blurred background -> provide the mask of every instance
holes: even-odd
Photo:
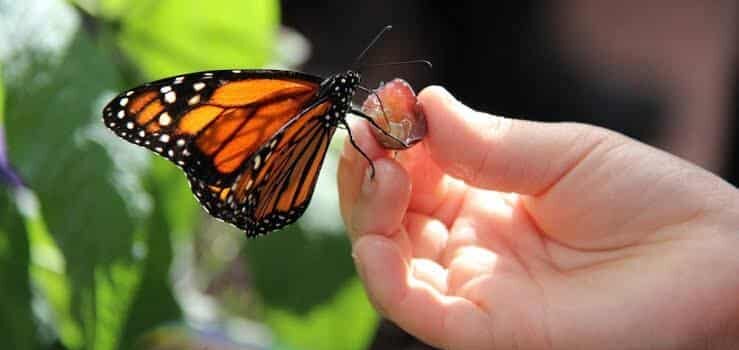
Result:
[[[204,214],[190,193],[183,174],[166,161],[114,137],[100,122],[102,106],[119,91],[159,78],[193,71],[226,68],[287,68],[324,76],[345,70],[381,27],[390,23],[395,27],[365,57],[368,64],[426,58],[434,63],[432,71],[415,65],[374,68],[364,72],[364,86],[372,87],[400,76],[419,89],[430,84],[442,84],[471,107],[509,117],[548,121],[579,121],[611,128],[695,162],[736,185],[739,181],[737,130],[737,2],[672,0],[634,1],[573,0],[494,3],[377,0],[350,4],[345,1],[249,0],[185,1],[167,0],[0,0],[0,338],[5,349],[420,349],[429,348],[378,317],[369,304],[354,271],[338,210],[335,179],[336,163],[344,133],[338,131],[309,211],[297,224],[268,236],[247,240],[241,232]]]

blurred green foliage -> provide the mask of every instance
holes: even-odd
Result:
[[[192,71],[225,68],[259,68],[275,60],[273,47],[278,44],[279,12],[277,0],[188,2],[149,0],[35,0],[20,2],[0,0],[0,18],[9,24],[0,29],[0,106],[0,125],[7,133],[8,156],[28,187],[12,188],[0,183],[0,299],[0,333],[4,347],[15,349],[97,349],[164,348],[163,337],[146,337],[172,327],[186,329],[191,348],[209,332],[191,331],[193,319],[200,328],[203,321],[195,310],[203,307],[181,295],[195,293],[209,300],[207,329],[213,329],[235,349],[287,348],[294,349],[362,349],[368,344],[377,320],[354,274],[349,245],[343,235],[308,232],[296,225],[267,237],[249,241],[227,225],[212,223],[195,202],[183,175],[171,164],[115,137],[100,122],[100,109],[114,93],[149,80]],[[234,282],[237,295],[246,295],[237,308],[230,308],[222,293],[205,289],[229,265],[197,266],[208,259],[190,259],[184,274],[194,273],[195,292],[176,285],[183,276],[174,276],[176,262],[190,250],[218,257],[218,253],[198,245],[212,231],[216,236],[232,235],[241,246],[235,261],[247,270],[248,278]],[[232,320],[249,318],[265,325],[274,341],[265,341],[262,335],[239,334],[236,338],[226,325]]]
[[[120,44],[125,51],[149,77],[175,75],[183,72],[208,69],[243,67],[259,67],[267,63],[271,55],[270,48],[275,39],[278,20],[277,1],[190,1],[185,7],[181,0],[163,0],[157,1],[137,0],[131,2],[130,7],[121,13],[120,20],[122,28],[118,37]]]
[[[343,350],[364,349],[370,344],[367,335],[372,333],[376,326],[376,320],[372,317],[367,317],[368,311],[366,305],[356,301],[366,299],[365,293],[357,279],[352,279],[329,301],[318,307],[314,307],[306,314],[298,314],[276,307],[268,308],[267,313],[267,321],[274,327],[276,332],[281,335],[284,342],[293,349],[330,349]]]
[[[29,273],[29,245],[27,233],[20,215],[12,203],[11,193],[0,191],[0,245],[0,286],[4,286],[0,290],[0,333],[3,338],[3,345],[10,349],[36,349],[40,347],[40,342],[31,312],[31,295]]]

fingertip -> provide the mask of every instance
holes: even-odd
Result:
[[[364,173],[356,201],[352,210],[349,230],[355,238],[365,234],[379,234],[387,236],[393,235],[401,226],[410,199],[411,187],[409,176],[403,167],[397,161],[387,158],[381,158],[374,161],[375,169],[374,178],[368,168]]]
[[[430,103],[445,102],[453,102],[455,99],[448,90],[441,86],[437,85],[432,85],[425,88],[420,91],[417,97],[418,100],[421,105],[425,105]]]
[[[369,298],[380,313],[387,315],[387,307],[395,304],[402,300],[407,290],[408,265],[396,243],[386,237],[379,235],[366,235],[359,238],[353,245],[352,252],[360,277],[364,282]]]
[[[445,88],[441,86],[429,86],[421,91],[418,96],[419,103],[427,119],[431,118],[437,128],[445,125],[444,122],[450,122],[450,115],[454,117],[461,118],[469,117],[473,113],[478,113],[461,102]]]
[[[477,348],[482,344],[488,344],[492,337],[485,329],[490,323],[485,314],[473,303],[458,297],[446,297],[438,288],[444,289],[442,281],[432,282],[443,276],[443,268],[427,263],[425,271],[419,271],[423,276],[413,276],[410,259],[403,255],[397,243],[390,239],[379,235],[364,235],[353,244],[353,254],[359,275],[363,282],[369,299],[379,312],[399,325],[410,333],[430,344],[445,348]],[[425,264],[416,259],[414,268],[419,268]]]
[[[431,344],[441,345],[445,343],[444,325],[443,321],[445,298],[427,283],[420,283],[411,276],[410,262],[405,259],[396,243],[386,237],[375,235],[367,235],[356,241],[353,248],[353,253],[359,274],[364,283],[368,297],[377,310],[386,317],[392,320],[409,332]]]
[[[341,213],[347,227],[351,227],[351,214],[356,201],[360,193],[361,184],[363,180],[365,172],[369,167],[369,163],[357,150],[351,143],[349,137],[347,137],[342,151],[338,168],[337,177]],[[381,148],[372,134],[368,123],[360,120],[349,120],[349,126],[350,130],[356,144],[369,158],[374,160],[388,156],[389,152]],[[354,238],[351,235],[350,229],[350,238]]]

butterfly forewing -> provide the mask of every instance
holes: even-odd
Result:
[[[118,135],[131,142],[149,148],[179,165],[190,175],[213,185],[221,185],[234,179],[241,164],[281,127],[304,108],[315,98],[321,78],[294,72],[265,70],[261,71],[220,71],[197,73],[159,80],[121,94],[105,107],[103,117],[105,124]]]

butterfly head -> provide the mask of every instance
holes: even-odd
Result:
[[[351,103],[351,100],[360,82],[361,78],[360,74],[349,69],[348,71],[334,75],[325,80],[322,84],[320,94],[327,97],[334,102],[334,104],[348,107]]]

